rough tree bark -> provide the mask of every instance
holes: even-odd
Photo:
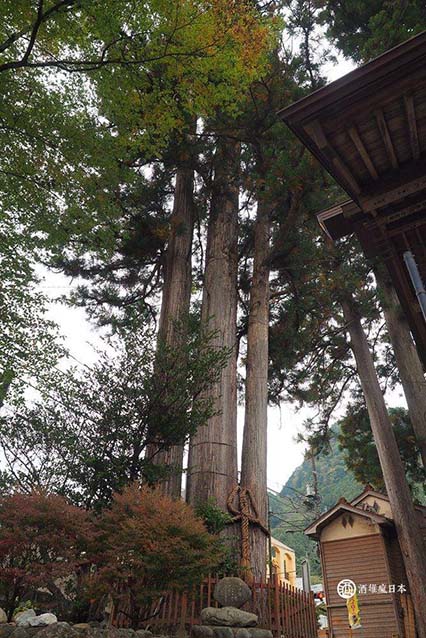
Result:
[[[426,638],[426,607],[424,603],[426,595],[426,554],[424,544],[404,471],[403,465],[376,372],[366,336],[361,325],[360,317],[351,298],[347,296],[342,302],[343,312],[349,333],[363,392],[366,402],[373,434],[396,527],[403,556],[411,594],[416,612],[418,638]]]
[[[238,241],[239,175],[239,162],[240,152],[239,143],[231,139],[221,138],[217,144],[209,223],[207,237],[206,259],[201,316],[202,322],[210,331],[218,331],[212,345],[229,348],[230,354],[226,367],[222,371],[220,379],[209,391],[217,413],[211,417],[206,425],[200,427],[191,440],[187,484],[187,500],[194,505],[205,502],[212,497],[223,510],[227,510],[227,498],[237,482],[237,384],[236,339]]]
[[[189,166],[182,165],[177,169],[170,234],[167,250],[159,325],[158,338],[170,346],[179,347],[182,336],[182,331],[179,322],[183,324],[189,317],[192,279],[192,264],[191,260],[194,219],[193,189],[194,185],[194,170]],[[163,493],[176,499],[180,498],[181,492],[183,460],[184,448],[183,444],[173,446],[166,450],[155,451],[155,446],[151,447],[147,454],[153,454],[152,459],[155,464],[168,466],[173,470],[168,478],[160,482],[159,487]]]
[[[422,366],[413,341],[408,323],[405,317],[398,298],[388,275],[378,266],[375,270],[376,281],[382,294],[383,301],[382,306],[400,377],[407,403],[411,421],[424,466],[426,469],[426,382]]]
[[[243,437],[241,475],[241,487],[249,490],[257,510],[258,518],[263,527],[267,528],[268,514],[267,473],[267,418],[268,396],[268,360],[269,306],[269,276],[270,212],[268,204],[260,199],[258,203],[254,235],[254,252],[253,273],[250,294],[247,345],[245,400],[245,417]],[[250,565],[245,565],[243,559],[243,567],[249,567],[253,578],[257,581],[266,577],[267,553],[267,535],[259,525],[254,524],[250,525]]]

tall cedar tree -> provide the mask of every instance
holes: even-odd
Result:
[[[176,173],[173,208],[170,220],[170,228],[164,268],[164,279],[158,333],[159,346],[163,342],[169,347],[178,350],[185,336],[179,326],[188,325],[189,320],[192,282],[192,244],[195,214],[193,193],[194,187],[194,171],[193,164],[188,147],[193,138],[193,134],[188,141],[185,153],[181,153]],[[162,465],[168,465],[172,470],[172,474],[162,485],[163,492],[175,498],[180,498],[183,466],[184,447],[183,442],[159,451],[154,458],[155,463]]]
[[[374,270],[389,335],[393,348],[400,378],[410,414],[410,418],[425,470],[426,472],[426,382],[422,365],[413,340],[408,322],[402,308],[395,290],[386,269],[378,265]]]
[[[213,498],[219,507],[226,511],[228,498],[237,481],[237,362],[236,339],[238,246],[238,236],[240,143],[231,136],[232,131],[224,131],[217,141],[214,163],[214,173],[207,236],[206,261],[204,276],[201,315],[202,325],[217,332],[217,345],[226,348],[230,354],[227,365],[223,370],[219,381],[211,388],[209,395],[215,403],[218,413],[201,426],[191,439],[189,455],[187,496],[188,502],[196,506]]]
[[[241,469],[241,493],[247,498],[253,521],[250,527],[250,546],[249,550],[251,575],[258,579],[266,576],[268,499],[267,492],[267,428],[270,298],[270,274],[281,268],[281,262],[286,253],[286,240],[293,227],[299,224],[309,197],[318,188],[320,173],[310,168],[312,162],[299,145],[289,142],[289,132],[283,124],[276,121],[275,113],[284,100],[288,103],[302,96],[304,92],[303,85],[309,85],[302,58],[275,51],[270,56],[267,72],[259,83],[253,83],[247,103],[242,134],[245,145],[244,162],[244,185],[249,219],[246,233],[241,240],[240,286],[244,312],[239,335],[247,331],[247,342],[245,392],[245,415]],[[257,209],[254,224],[250,219],[251,200],[257,201]],[[243,555],[243,564],[247,569],[247,558]]]

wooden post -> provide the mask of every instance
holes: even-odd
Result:
[[[311,627],[312,629],[311,634],[312,638],[315,638],[317,635],[317,620],[316,613],[315,600],[313,592],[310,592],[310,603],[311,623]]]
[[[283,594],[284,609],[283,618],[283,628],[285,636],[287,636],[289,631],[289,608],[288,591],[286,583],[284,583]]]
[[[275,629],[279,637],[281,634],[281,629],[280,606],[280,598],[279,585],[278,576],[279,575],[275,574],[274,579],[274,611]]]
[[[289,585],[288,588],[288,592],[290,604],[289,615],[289,624],[290,634],[292,635],[294,632],[294,602],[293,589],[291,585]]]
[[[180,621],[179,623],[181,635],[184,635],[187,617],[188,603],[188,599],[187,594],[185,591],[182,595],[182,601],[180,613]]]

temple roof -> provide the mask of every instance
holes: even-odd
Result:
[[[426,31],[413,38],[293,104],[279,111],[279,115],[328,170],[347,193],[365,212],[375,210],[388,202],[398,201],[407,195],[407,183],[411,193],[426,186],[426,98]]]
[[[323,227],[334,240],[355,232],[368,256],[378,258],[386,264],[416,341],[420,356],[426,368],[426,323],[421,313],[411,281],[403,261],[404,252],[409,251],[414,255],[422,278],[426,281],[426,34],[425,31],[366,64],[279,112],[280,116],[323,165],[348,195],[349,199],[320,213],[318,217]]]

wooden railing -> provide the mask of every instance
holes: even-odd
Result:
[[[313,594],[304,592],[286,584],[275,581],[258,582],[251,584],[252,594],[252,599],[242,608],[258,615],[259,619],[259,627],[269,629],[273,632],[274,638],[317,638],[317,626]],[[147,616],[152,616],[147,620],[140,623],[141,627],[149,628],[155,633],[167,634],[171,635],[189,633],[193,625],[201,624],[200,617],[201,610],[206,607],[218,607],[217,602],[213,598],[213,590],[218,579],[214,577],[208,577],[190,592],[169,591],[164,594],[162,598],[156,601]],[[129,618],[125,603],[121,603],[120,609],[114,609],[111,619],[112,624],[118,627],[126,627],[129,623]]]

